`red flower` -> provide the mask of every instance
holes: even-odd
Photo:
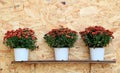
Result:
[[[83,41],[85,38],[83,35],[82,37]]]
[[[32,40],[36,40],[37,38],[33,36],[32,35]]]
[[[92,35],[96,35],[97,33],[96,32],[92,32]]]
[[[25,36],[26,39],[28,39],[28,36]]]
[[[101,35],[105,33],[112,37],[113,37],[112,34],[114,33],[108,30],[104,30],[106,29],[100,26],[96,26],[92,27],[91,26],[87,28],[86,27],[85,31],[78,32],[82,35],[87,35],[88,33],[94,35],[101,34]]]
[[[46,34],[47,35],[49,35],[53,37],[54,38],[58,36],[65,35],[66,35],[67,38],[72,38],[68,35],[72,33],[75,34],[77,34],[77,32],[69,29],[67,28],[61,28],[59,29],[53,29]]]
[[[22,37],[27,39],[29,39],[27,38],[32,36],[32,39],[36,39],[36,37],[34,35],[34,31],[28,28],[23,28],[25,29],[20,28],[16,30],[6,31],[8,32],[6,32],[3,40],[6,41],[6,40],[15,36],[16,36],[20,39]]]
[[[85,31],[83,31],[79,32],[81,36],[81,37],[84,41],[87,46],[92,47],[103,47],[107,45],[107,43],[108,45],[111,40],[111,37],[114,38],[113,34],[114,33],[109,30],[106,30],[106,29],[100,26],[95,26],[91,27],[91,26],[87,28],[85,28]],[[108,39],[107,42],[106,44],[106,39]],[[105,42],[105,43],[104,44],[104,42]]]

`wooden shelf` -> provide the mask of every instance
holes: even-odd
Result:
[[[97,60],[73,60],[63,61],[49,60],[37,60],[33,61],[12,61],[12,63],[116,63],[116,61],[114,60],[105,60],[101,61]]]

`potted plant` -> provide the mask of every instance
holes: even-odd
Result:
[[[85,31],[83,31],[79,32],[81,36],[81,37],[85,43],[90,49],[91,60],[104,60],[104,47],[108,45],[112,39],[113,37],[114,39],[113,34],[114,33],[109,30],[107,30],[101,26],[94,26],[92,27],[93,26],[86,28]]]
[[[22,28],[24,29],[20,28],[19,29],[8,31],[5,33],[4,39],[3,43],[7,46],[13,49],[14,49],[15,61],[27,61],[28,59],[29,48],[31,50],[32,50],[36,49],[37,45],[36,47],[36,43],[35,45],[37,39],[34,34],[34,31],[28,28]]]
[[[76,42],[78,35],[77,37],[77,32],[72,30],[68,28],[66,28],[60,27],[62,28],[54,29],[53,29],[46,34],[45,33],[44,38],[46,42],[50,47],[54,48],[55,54],[55,59],[58,60],[68,60],[68,53],[69,49],[67,48],[73,47],[75,42]]]

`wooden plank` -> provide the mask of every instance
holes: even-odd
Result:
[[[39,61],[35,60],[37,61],[12,61],[12,63],[116,63],[116,61],[114,60],[105,60],[101,61],[97,60],[72,60],[64,61],[50,60],[37,60]]]

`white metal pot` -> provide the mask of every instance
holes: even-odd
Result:
[[[90,52],[91,60],[104,60],[104,48],[100,47],[102,48],[90,48]]]
[[[15,61],[28,61],[28,58],[29,50],[25,48],[14,48],[14,53]]]
[[[55,54],[55,60],[68,60],[68,56],[69,48],[54,48]]]

